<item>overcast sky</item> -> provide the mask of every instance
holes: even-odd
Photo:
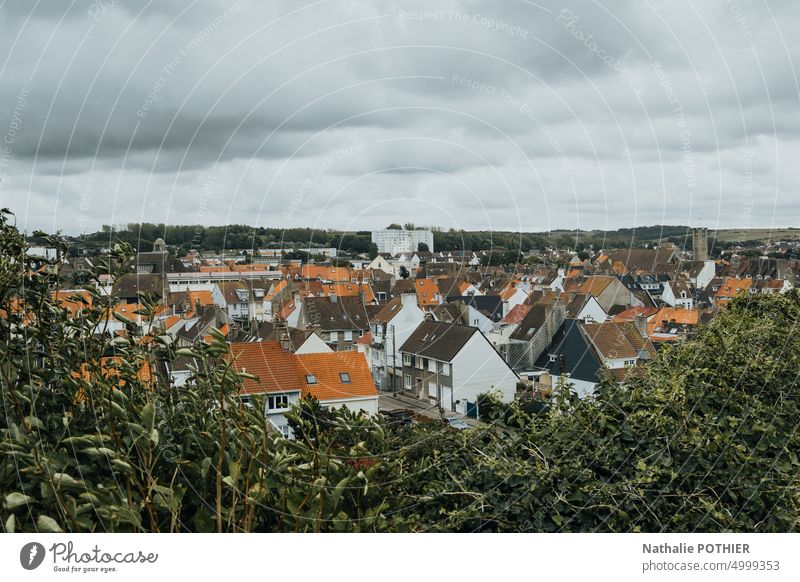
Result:
[[[388,1],[220,0],[0,0],[0,206],[10,207],[23,228],[59,229],[71,234],[134,221],[366,229],[404,221],[450,228],[541,231],[558,228],[613,228],[661,224],[725,227],[800,226],[800,84],[795,66],[800,52],[800,6],[797,1],[592,1],[464,0]]]

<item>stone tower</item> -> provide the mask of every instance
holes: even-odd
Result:
[[[166,247],[164,239],[160,238],[159,238],[155,240],[153,248],[153,252],[156,253],[166,253]]]
[[[709,259],[708,246],[708,228],[694,228],[692,231],[692,243],[693,261],[706,261]]]

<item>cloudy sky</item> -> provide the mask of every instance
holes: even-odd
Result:
[[[0,205],[12,208],[21,227],[76,233],[134,221],[366,229],[401,221],[450,228],[541,231],[558,228],[613,228],[658,224],[685,224],[718,227],[800,226],[800,83],[798,79],[800,12],[797,1],[622,1],[618,2],[498,0],[183,0],[0,0]]]

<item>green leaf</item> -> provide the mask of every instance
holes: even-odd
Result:
[[[62,533],[63,531],[56,521],[52,518],[44,514],[38,516],[37,523],[37,528],[40,533]]]
[[[11,510],[22,505],[27,505],[35,500],[31,497],[18,492],[12,492],[6,496],[5,501],[6,510],[7,509]]]

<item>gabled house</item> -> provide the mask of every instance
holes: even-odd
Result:
[[[265,413],[270,424],[288,438],[293,436],[285,415],[292,405],[308,395],[315,397],[323,406],[337,408],[344,406],[354,411],[363,411],[369,414],[376,414],[378,396],[363,354],[355,352],[341,353],[320,353],[299,355],[283,349],[278,341],[231,344],[230,361],[235,370],[253,375],[256,379],[245,379],[239,396],[247,402],[255,395],[266,396]]]
[[[648,336],[645,318],[640,316],[635,322],[610,322],[595,324],[584,324],[582,328],[592,346],[606,368],[610,369],[618,381],[624,380],[627,368],[640,365],[656,356],[656,351]]]
[[[455,296],[447,297],[447,303],[463,304],[466,309],[466,324],[479,329],[484,333],[487,333],[493,329],[495,324],[499,322],[504,315],[504,304],[501,296],[497,295],[469,295],[465,296]]]
[[[404,393],[429,401],[445,411],[467,412],[468,405],[476,402],[479,394],[497,390],[504,402],[511,402],[514,398],[518,377],[482,333],[473,327],[426,320],[419,325],[399,349],[402,359]]]
[[[431,308],[442,303],[442,299],[437,280],[433,278],[421,279],[417,279],[414,281],[418,304],[422,308]]]
[[[400,355],[398,349],[425,318],[424,312],[418,307],[416,294],[406,293],[391,300],[370,321],[370,343],[364,348],[375,382],[380,390],[387,390],[396,391],[401,389],[401,373],[402,369]]]
[[[336,351],[348,351],[354,349],[355,344],[364,332],[369,331],[369,317],[362,298],[358,297],[339,297],[335,295],[324,297],[315,297],[311,296],[303,298],[300,307],[296,325],[300,330],[312,329],[317,331],[324,341]]]
[[[595,297],[602,308],[607,313],[611,312],[613,306],[625,307],[633,305],[640,305],[641,303],[635,296],[618,278],[613,276],[595,275],[587,278],[576,291],[580,294]]]
[[[533,305],[510,336],[508,341],[503,347],[502,352],[509,365],[515,370],[528,369],[532,368],[539,357],[551,343],[556,332],[561,326],[566,317],[566,309],[562,300],[558,299],[552,303],[540,303]]]
[[[681,307],[688,310],[692,310],[695,306],[695,296],[696,292],[692,283],[686,280],[680,279],[665,283],[661,299],[665,304],[671,307]]]

